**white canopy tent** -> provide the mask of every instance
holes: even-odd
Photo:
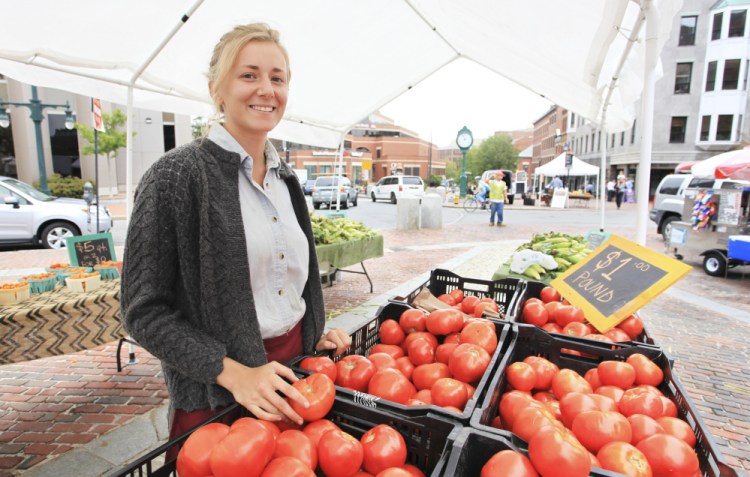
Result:
[[[136,107],[205,116],[210,109],[205,74],[211,50],[221,34],[237,24],[261,20],[280,30],[291,57],[292,91],[285,119],[273,136],[296,142],[337,148],[348,130],[363,118],[411,88],[443,66],[459,58],[468,58],[613,132],[629,128],[634,117],[633,105],[656,72],[643,61],[647,43],[660,52],[669,35],[682,0],[536,0],[529,2],[478,0],[449,1],[445,0],[275,0],[109,0],[26,0],[0,0],[4,20],[0,35],[0,73],[26,83],[57,88]],[[128,151],[128,201],[132,198],[132,162]],[[642,27],[648,13],[650,21],[648,42]],[[449,101],[461,100],[459,92],[446,92]]]
[[[574,155],[572,159],[572,165],[569,169],[565,165],[565,152],[548,163],[535,169],[534,175],[544,175],[545,177],[564,176],[568,175],[573,176],[594,176],[598,175],[600,168],[596,166],[586,163]]]

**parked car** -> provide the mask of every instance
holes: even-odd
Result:
[[[373,202],[379,199],[385,199],[389,201],[395,205],[400,197],[408,196],[422,198],[425,192],[423,180],[418,176],[393,175],[384,177],[374,185],[371,191],[371,198]]]
[[[0,239],[0,244],[7,245],[25,244],[40,245],[46,248],[55,249],[64,248],[66,245],[65,238],[97,232],[96,221],[97,213],[95,205],[89,207],[83,199],[65,198],[55,197],[41,192],[30,185],[10,177],[0,176]],[[112,218],[108,209],[102,206],[99,210],[99,232],[108,232],[112,227]]]
[[[686,195],[695,196],[686,191],[702,187],[704,188],[719,187],[722,181],[711,178],[703,178],[695,177],[690,174],[671,174],[664,177],[659,184],[656,190],[653,207],[649,213],[650,219],[657,224],[657,232],[663,235],[664,240],[668,240],[671,234],[671,222],[682,220],[682,215],[684,208],[684,200]]]
[[[312,190],[314,186],[316,181],[313,179],[307,179],[303,184],[303,190],[305,195],[312,195]]]
[[[508,193],[508,204],[512,205],[514,201],[515,195],[517,191],[514,189],[513,172],[509,170],[487,170],[482,174],[481,178],[485,183],[489,183],[489,177],[496,174],[496,173],[500,172],[504,173],[503,180],[506,184]],[[522,189],[520,192],[521,193],[525,192]]]
[[[326,204],[330,208],[335,207],[337,202],[337,196],[340,203],[340,209],[347,209],[350,202],[352,206],[357,206],[358,196],[358,191],[356,187],[353,187],[349,179],[342,176],[321,176],[316,179],[312,191],[312,201],[314,209],[319,209],[322,204]]]

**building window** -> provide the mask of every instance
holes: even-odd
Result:
[[[313,165],[305,165],[304,167],[307,172],[308,178],[308,180],[312,180],[317,178],[317,173],[316,175],[317,170],[317,166]]]
[[[706,84],[705,91],[714,91],[715,87],[716,76],[717,66],[717,61],[712,61],[708,63],[706,80]]]
[[[416,166],[417,167],[404,167],[405,175],[420,176],[420,167]]]
[[[630,140],[631,144],[634,144],[635,139],[636,123],[636,122],[635,119],[632,127],[631,130],[631,136]]]
[[[376,150],[376,158],[379,159],[381,158],[381,147],[377,147]]]
[[[625,133],[624,130],[621,134],[620,142],[620,146],[624,146],[625,138]]]
[[[611,146],[609,147],[614,148],[615,146],[615,135],[614,132],[611,136]]]
[[[743,37],[745,28],[746,18],[746,10],[739,10],[731,12],[730,16],[730,20],[728,33],[728,37]]]
[[[597,151],[600,151],[601,149],[601,131],[598,131],[597,134],[597,143],[596,141],[597,147]]]
[[[682,16],[681,21],[680,32],[678,46],[687,46],[694,45],[695,41],[697,21],[697,16]]]
[[[690,94],[690,86],[692,70],[692,63],[677,63],[676,68],[676,72],[674,90],[674,94]]]
[[[702,116],[700,136],[700,141],[708,141],[709,137],[710,130],[711,124],[711,115]]]
[[[672,117],[671,120],[670,138],[669,143],[685,143],[685,135],[686,129],[687,117]]]
[[[713,15],[712,31],[711,40],[716,40],[720,39],[721,35],[722,23],[723,17],[723,13],[717,13]]]
[[[584,139],[585,140],[584,145],[583,151],[585,154],[588,150],[588,135],[586,135]]]
[[[731,136],[733,125],[733,115],[719,115],[718,119],[716,135],[716,141],[727,141],[731,140]]]
[[[320,165],[319,168],[319,172],[321,175],[326,174],[331,174],[332,170],[332,166],[328,165]]]
[[[593,152],[594,152],[595,148],[595,133],[592,132],[591,137],[591,147],[590,151]]]
[[[722,85],[722,90],[736,90],[738,86],[740,63],[740,59],[734,59],[730,60],[725,60],[724,67],[724,71]]]

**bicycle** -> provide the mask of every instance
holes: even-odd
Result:
[[[468,212],[473,212],[480,207],[484,210],[489,210],[489,206],[490,200],[488,199],[481,200],[475,196],[471,196],[473,197],[466,198],[463,203],[463,208]]]

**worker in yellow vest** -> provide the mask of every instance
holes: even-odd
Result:
[[[495,175],[490,177],[489,186],[490,186],[489,197],[491,203],[490,206],[490,226],[495,226],[495,218],[497,215],[497,226],[506,226],[503,223],[503,212],[504,204],[507,199],[507,185],[503,180],[504,174],[498,171]]]

